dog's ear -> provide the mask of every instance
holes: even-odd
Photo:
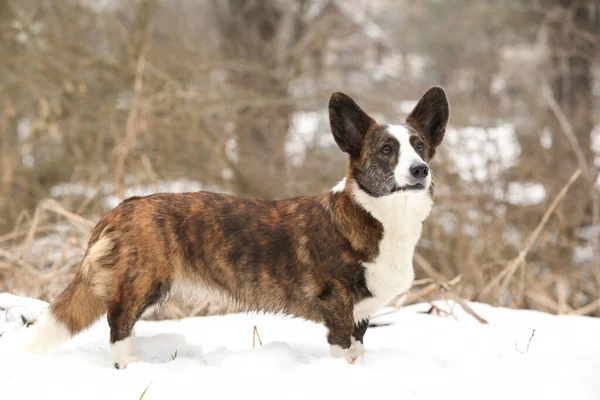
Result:
[[[332,94],[329,103],[329,114],[331,130],[336,142],[341,150],[355,157],[359,157],[364,137],[371,126],[375,121],[370,117],[348,96],[342,93],[337,92]]]
[[[423,96],[407,118],[405,123],[411,126],[419,132],[428,143],[429,153],[429,158],[433,157],[436,149],[441,143],[444,137],[445,132],[449,117],[449,108],[445,93],[443,89],[439,87],[431,87]]]

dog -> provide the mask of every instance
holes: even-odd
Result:
[[[402,125],[379,124],[357,105],[353,99],[342,93],[333,93],[329,102],[330,127],[336,143],[348,158],[348,169],[345,177],[330,191],[322,195],[269,201],[238,197],[205,191],[173,194],[161,193],[127,199],[103,216],[93,230],[84,256],[72,282],[51,304],[35,325],[27,350],[33,352],[48,350],[87,328],[106,313],[110,331],[110,350],[113,364],[118,370],[139,359],[132,349],[131,334],[137,320],[173,295],[194,303],[209,300],[225,304],[240,312],[262,312],[289,315],[324,324],[328,330],[327,338],[332,355],[352,362],[365,353],[364,336],[373,313],[410,288],[414,275],[412,262],[415,247],[421,235],[423,222],[430,213],[433,203],[433,186],[429,164],[443,139],[449,116],[448,104],[444,90],[433,86],[423,96]]]

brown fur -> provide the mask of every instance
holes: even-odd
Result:
[[[146,310],[175,295],[187,300],[218,299],[240,311],[259,311],[287,314],[323,323],[329,328],[328,342],[348,350],[352,337],[361,342],[368,325],[367,319],[355,325],[353,312],[355,304],[372,296],[367,286],[364,263],[377,259],[384,226],[355,202],[350,192],[349,182],[353,181],[375,196],[388,195],[391,187],[386,186],[387,177],[398,161],[399,145],[386,131],[385,126],[378,125],[347,96],[336,92],[331,98],[329,107],[332,132],[340,148],[349,154],[349,166],[345,189],[314,197],[300,197],[276,201],[265,201],[207,192],[153,195],[128,199],[102,217],[92,232],[84,259],[73,281],[51,306],[51,313],[74,334],[86,328],[106,312],[111,331],[111,344],[128,338],[135,323]],[[445,95],[441,89],[434,88],[427,93],[407,120],[413,133],[411,144],[416,150],[420,142],[426,146],[420,151],[424,160],[432,157],[444,134],[448,113]],[[389,151],[382,152],[382,146],[396,146]]]
[[[75,333],[88,326],[107,310],[112,342],[126,338],[137,320],[145,309],[162,301],[170,294],[184,286],[207,291],[237,306],[240,311],[261,311],[290,314],[310,320],[324,322],[335,331],[350,329],[349,338],[353,328],[352,304],[370,295],[365,284],[362,262],[372,260],[377,254],[377,245],[382,233],[381,225],[355,204],[346,193],[331,194],[278,201],[262,201],[206,192],[177,194],[159,194],[127,200],[104,216],[94,230],[81,268],[74,280],[52,305],[53,314]],[[346,340],[334,339],[340,345],[347,347]]]

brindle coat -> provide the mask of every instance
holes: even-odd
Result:
[[[377,257],[384,226],[356,203],[347,183],[345,189],[313,197],[300,197],[277,201],[264,201],[207,192],[153,195],[128,199],[102,217],[93,231],[82,264],[73,281],[51,305],[51,314],[74,334],[86,328],[107,311],[111,344],[129,338],[135,323],[148,308],[159,304],[171,295],[194,291],[203,291],[230,304],[240,311],[261,311],[286,314],[324,323],[329,330],[328,342],[347,350],[351,345],[351,336],[362,343],[369,320],[354,322],[353,305],[372,295],[366,283],[364,265]],[[382,127],[369,117],[346,95],[334,93],[329,106],[332,131],[340,148],[349,154],[349,167],[345,182],[353,181],[373,196],[382,196],[382,186],[374,184],[373,168],[394,168],[399,153],[384,156],[376,152],[381,140]],[[434,88],[426,94],[406,121],[425,161],[432,157],[443,136],[447,119],[447,103],[442,89]]]

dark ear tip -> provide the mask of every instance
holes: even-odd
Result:
[[[335,92],[331,95],[330,99],[330,103],[334,102],[338,102],[346,100],[350,98],[350,97],[345,94],[341,92]]]
[[[435,96],[441,98],[446,98],[446,96],[445,92],[442,87],[438,86],[433,86],[428,90],[426,94],[429,95]]]
[[[439,86],[433,86],[427,91],[423,97],[426,101],[431,103],[436,104],[436,107],[444,112],[446,120],[449,116],[449,106],[447,98],[444,90]]]

